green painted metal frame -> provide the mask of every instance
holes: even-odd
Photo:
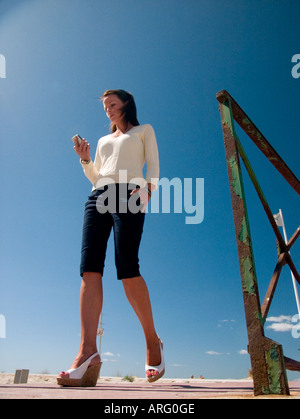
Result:
[[[227,91],[222,90],[217,95],[221,117],[233,212],[241,277],[248,338],[248,350],[251,360],[255,395],[279,394],[284,395],[289,395],[289,389],[286,372],[286,368],[300,371],[300,363],[284,357],[281,345],[265,337],[264,332],[264,325],[276,287],[283,264],[287,263],[300,284],[299,274],[289,253],[292,246],[300,234],[300,226],[296,231],[287,244],[286,244],[274,219],[273,215],[244,150],[235,129],[234,121],[236,121],[279,172],[294,189],[300,195],[300,182],[274,149]],[[248,216],[247,212],[246,199],[240,163],[240,156],[244,164],[257,193],[276,236],[279,252],[278,261],[262,306],[261,306]]]

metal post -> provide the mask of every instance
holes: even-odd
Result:
[[[289,391],[281,345],[268,339],[264,335],[264,324],[262,316],[252,245],[244,188],[239,157],[239,152],[237,144],[238,138],[235,130],[230,101],[229,97],[220,103],[219,108],[221,116],[230,188],[239,260],[248,337],[249,342],[248,346],[248,350],[251,360],[255,395],[274,394],[281,394],[288,395]]]
[[[103,326],[102,317],[102,311],[100,315],[99,323],[97,331],[97,335],[99,336],[99,353],[101,357],[101,342],[102,338],[104,335],[104,328],[101,326]]]
[[[104,331],[102,319],[102,311],[100,315],[99,323],[97,331],[97,336],[99,336],[99,354],[101,358],[101,342],[102,338],[104,335]]]

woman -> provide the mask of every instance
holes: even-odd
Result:
[[[97,351],[96,336],[99,318],[102,308],[103,295],[102,288],[102,278],[107,241],[112,228],[114,230],[115,248],[115,260],[118,277],[122,282],[126,295],[136,314],[144,331],[147,350],[147,361],[145,367],[146,376],[149,382],[153,382],[163,376],[165,370],[162,343],[155,330],[147,286],[139,270],[138,250],[142,234],[145,214],[144,212],[152,193],[157,187],[159,172],[158,150],[153,129],[150,124],[140,125],[137,119],[136,107],[133,96],[124,90],[107,90],[102,97],[104,109],[111,122],[111,133],[99,139],[94,162],[90,158],[90,146],[84,138],[79,145],[76,140],[74,148],[79,157],[85,174],[94,186],[85,207],[80,271],[82,278],[80,298],[81,320],[81,341],[78,354],[69,370],[60,374],[57,379],[58,384],[66,386],[95,386],[101,366],[100,356]],[[146,160],[147,172],[145,181],[142,170]]]

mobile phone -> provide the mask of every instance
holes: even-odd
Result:
[[[74,145],[76,141],[78,146],[81,144],[82,138],[79,134],[76,134],[72,139],[72,140],[74,143]]]

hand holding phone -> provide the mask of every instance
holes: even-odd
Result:
[[[73,141],[75,145],[80,146],[80,145],[82,141],[82,138],[79,134],[75,134],[77,135],[73,136],[72,141]]]
[[[74,135],[76,136],[73,136],[72,140],[74,143],[74,149],[76,153],[80,158],[83,161],[90,161],[90,144],[83,138],[78,134]]]

